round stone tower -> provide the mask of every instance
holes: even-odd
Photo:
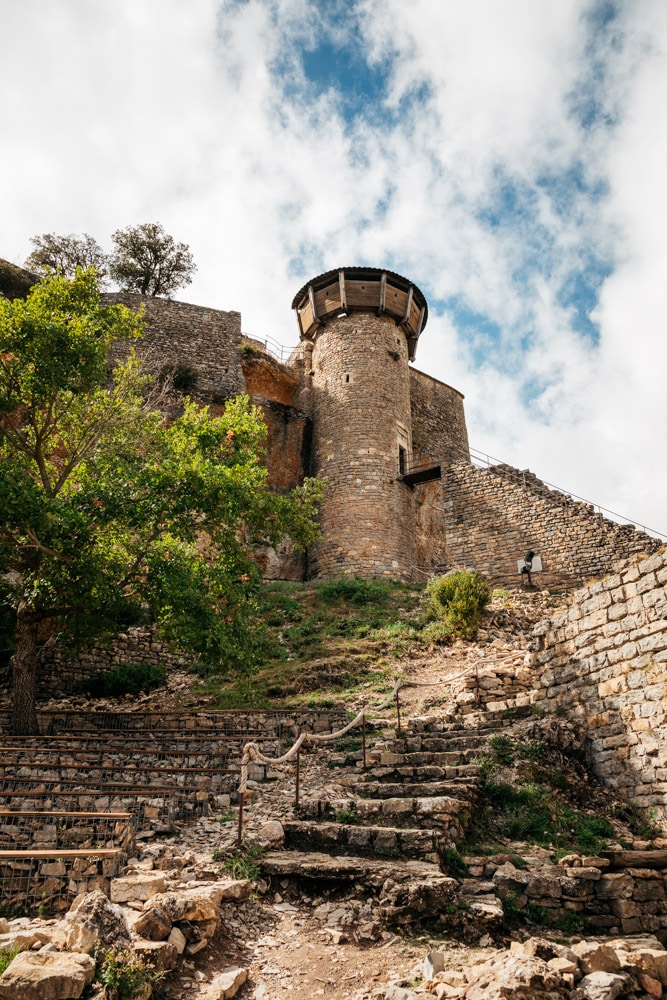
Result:
[[[415,579],[416,545],[414,490],[403,478],[409,471],[412,453],[409,361],[414,359],[417,341],[427,319],[427,303],[419,289],[397,273],[373,268],[348,267],[321,274],[302,288],[293,301],[304,346],[306,384],[310,383],[313,424],[312,470],[326,480],[327,486],[321,509],[322,540],[311,554],[310,576],[381,575],[404,580]]]

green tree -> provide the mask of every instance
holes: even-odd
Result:
[[[259,541],[276,541],[287,534],[299,545],[315,540],[314,516],[321,488],[312,480],[288,496],[271,493],[260,457],[266,432],[260,413],[243,397],[230,402],[218,418],[186,400],[182,416],[169,424],[146,403],[147,379],[131,347],[127,359],[111,367],[108,360],[141,335],[141,318],[123,306],[101,307],[94,272],[78,272],[73,282],[54,275],[37,284],[25,301],[0,300],[0,604],[13,620],[13,729],[20,733],[36,731],[35,684],[41,644],[58,633],[73,644],[132,621],[156,622],[164,636],[177,641],[217,668],[238,668],[253,661],[257,638],[254,623],[259,572],[252,550]]]
[[[158,223],[146,223],[115,231],[112,235],[114,249],[110,261],[110,275],[124,290],[135,291],[147,296],[168,296],[191,281],[196,268],[191,252],[185,243],[177,243]]]
[[[31,237],[33,249],[25,262],[25,267],[39,274],[57,272],[68,278],[74,278],[77,268],[85,269],[95,267],[99,284],[104,284],[108,274],[108,258],[95,239],[88,234],[77,235],[73,234],[61,235],[47,233]]]

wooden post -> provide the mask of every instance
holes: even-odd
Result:
[[[367,764],[366,755],[366,719],[364,714],[362,721],[362,763],[363,769],[366,769]]]
[[[295,805],[298,809],[299,804],[300,784],[300,747],[296,754],[296,784]]]
[[[239,792],[239,808],[238,821],[237,844],[237,849],[240,849],[242,845],[243,827],[244,792]]]
[[[397,730],[400,734],[401,730],[400,704],[399,699],[399,690],[397,690],[395,698],[396,702],[397,720]]]

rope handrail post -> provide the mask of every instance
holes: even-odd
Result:
[[[238,819],[237,842],[237,849],[240,849],[242,845],[243,831],[243,821],[244,799],[244,791],[239,791],[239,808]]]
[[[397,730],[400,734],[401,730],[401,726],[400,705],[399,695],[400,687],[397,686],[395,694],[395,698],[397,718]]]
[[[366,716],[364,711],[362,722],[362,766],[365,771],[367,766],[366,749]]]
[[[300,747],[296,753],[296,776],[295,799],[295,808],[298,808],[299,804],[300,788]]]

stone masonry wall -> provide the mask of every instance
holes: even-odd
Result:
[[[423,463],[445,464],[469,459],[469,447],[462,393],[416,369],[410,368],[410,393],[412,428],[412,461],[415,465]],[[423,574],[430,574],[446,563],[446,512],[443,505],[441,480],[419,485],[414,492],[416,521],[416,561]]]
[[[480,468],[459,461],[443,469],[443,506],[446,510],[446,564],[448,568],[474,568],[495,583],[517,583],[517,562],[531,547],[541,556],[544,572],[534,578],[542,586],[575,586],[583,584],[585,580],[611,572],[615,563],[634,554],[654,552],[662,543],[629,525],[622,525],[604,518],[589,505],[550,489],[532,474],[505,466]]]
[[[409,374],[412,429],[413,460],[415,464],[433,460],[446,463],[469,459],[469,446],[464,407],[464,397],[458,390],[412,367]]]
[[[606,783],[619,789],[625,799],[640,807],[653,807],[661,818],[667,818],[667,548],[646,558],[636,557],[620,565],[614,573],[573,593],[570,609],[536,627],[534,665],[539,677],[537,703],[549,713],[558,713],[583,725],[588,732],[593,767]]]
[[[186,365],[196,371],[197,383],[192,395],[204,402],[221,402],[246,391],[241,364],[241,317],[239,312],[225,312],[181,302],[121,292],[103,294],[102,299],[106,305],[121,304],[136,311],[143,306],[145,311],[146,331],[137,348],[139,354],[147,358],[149,369],[158,373],[167,365]]]
[[[134,627],[116,636],[109,643],[97,642],[85,650],[70,656],[54,645],[42,648],[38,681],[38,696],[44,698],[74,692],[95,673],[110,670],[120,665],[136,666],[143,663],[162,664],[169,669],[183,668],[189,661],[183,656],[172,652],[166,644],[158,641],[149,627]]]

